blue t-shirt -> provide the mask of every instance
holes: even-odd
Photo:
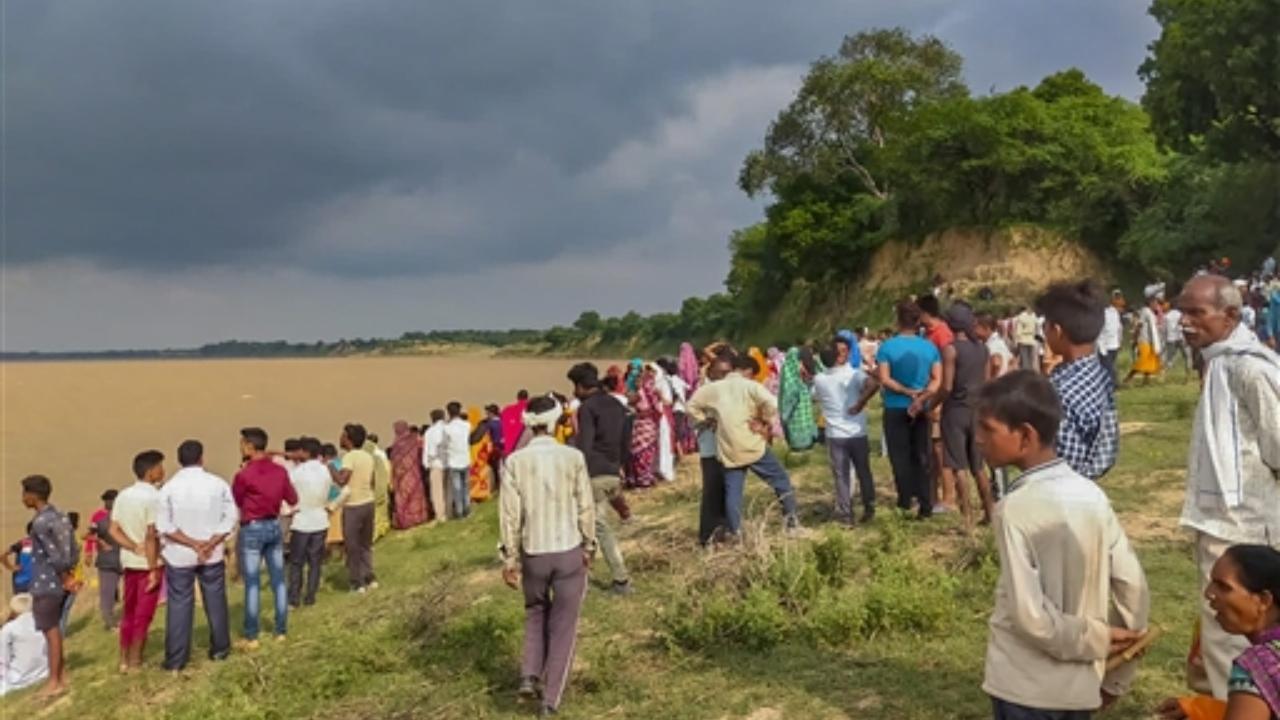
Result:
[[[898,383],[912,390],[922,390],[928,385],[932,366],[942,360],[936,347],[929,341],[917,336],[898,335],[882,343],[876,357],[878,363],[889,363],[891,377]],[[911,397],[884,388],[883,393],[883,401],[885,409],[908,409],[911,403]]]

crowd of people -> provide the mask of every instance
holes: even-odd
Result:
[[[1182,524],[1194,533],[1203,604],[1198,639],[1203,695],[1171,700],[1160,708],[1167,718],[1199,717],[1204,707],[1230,718],[1275,717],[1280,708],[1279,552],[1272,549],[1280,527],[1280,360],[1273,350],[1280,289],[1273,265],[1242,284],[1210,270],[1188,280],[1172,303],[1159,283],[1145,289],[1145,306],[1133,313],[1090,280],[1052,285],[1033,304],[999,318],[962,299],[927,295],[898,302],[892,332],[841,331],[828,340],[774,349],[682,345],[677,357],[606,368],[580,362],[567,372],[573,395],[519,393],[512,405],[467,411],[452,402],[421,427],[398,421],[386,453],[360,424],[345,425],[337,448],[302,437],[273,452],[261,428],[241,430],[242,466],[230,484],[204,470],[201,444],[190,440],[178,448],[179,471],[166,479],[163,454],[147,450],[134,459],[135,485],[103,495],[105,506],[91,521],[104,622],[111,628],[118,585],[124,604],[118,622],[122,672],[142,666],[147,632],[162,596],[166,603],[164,669],[181,671],[190,656],[195,582],[200,583],[215,661],[231,653],[224,555],[232,548],[245,593],[241,646],[252,651],[260,637],[260,566],[265,563],[274,602],[272,636],[285,638],[289,610],[315,603],[325,554],[341,551],[353,593],[376,591],[373,542],[384,531],[470,516],[472,502],[498,495],[502,578],[525,595],[526,633],[519,690],[548,716],[559,709],[570,670],[588,574],[598,550],[609,566],[609,592],[622,597],[634,591],[612,518],[626,522],[632,514],[625,495],[676,480],[681,458],[698,456],[702,488],[696,541],[706,549],[741,542],[746,477],[755,474],[776,494],[786,535],[804,536],[792,478],[773,448],[782,443],[795,452],[825,447],[832,478],[830,521],[850,527],[875,521],[877,508],[868,407],[880,397],[882,451],[889,459],[898,512],[927,521],[938,513],[959,512],[966,528],[991,524],[1001,564],[983,682],[998,718],[1084,718],[1126,692],[1135,672],[1131,658],[1147,638],[1149,595],[1142,567],[1107,499],[1104,482],[1120,451],[1117,359],[1128,324],[1135,373],[1152,377],[1181,356],[1204,387],[1194,421]],[[63,645],[66,611],[83,582],[74,571],[83,566],[72,520],[49,504],[51,482],[33,475],[23,480],[23,500],[35,513],[27,541],[13,549],[29,559],[25,592],[15,595],[5,633],[26,655],[5,665],[6,688],[48,679],[47,693],[66,689]],[[29,656],[37,645],[48,659],[41,672]]]

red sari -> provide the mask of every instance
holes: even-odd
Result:
[[[396,436],[389,453],[391,463],[392,483],[395,501],[393,520],[394,527],[401,530],[411,528],[427,521],[428,513],[425,489],[422,480],[422,438],[416,433],[412,432],[406,422],[398,421],[395,425]]]
[[[659,447],[659,429],[663,405],[657,391],[653,374],[646,370],[641,376],[638,385],[631,445],[631,475],[628,486],[638,488],[652,487],[656,482],[656,464]]]

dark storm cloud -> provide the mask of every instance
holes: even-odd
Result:
[[[1136,93],[1133,71],[1152,32],[1141,5],[1107,0],[1066,3],[1029,0],[778,3],[774,0],[590,2],[152,2],[61,0],[55,3],[6,3],[8,261],[17,265],[71,259],[106,269],[191,269],[279,264],[326,273],[345,268],[386,275],[444,273],[498,264],[543,262],[572,249],[595,254],[664,234],[679,199],[698,187],[713,188],[750,223],[751,207],[730,197],[743,142],[724,144],[723,156],[667,157],[672,167],[649,166],[637,183],[625,163],[644,166],[664,123],[692,113],[698,84],[742,68],[792,68],[797,79],[806,63],[835,49],[843,35],[874,26],[899,25],[940,34],[969,58],[968,77],[975,90],[1034,82],[1045,73],[1076,63],[1114,92]],[[698,240],[723,249],[723,235]],[[676,164],[685,182],[665,180]],[[746,130],[758,140],[766,123]]]
[[[477,258],[540,259],[585,240],[604,248],[642,234],[665,221],[661,194],[591,197],[573,182],[614,147],[673,111],[687,82],[734,65],[805,61],[836,43],[843,30],[910,17],[912,13],[855,10],[836,2],[814,4],[810,13],[782,12],[777,3],[727,1],[695,3],[325,3],[321,2],[119,3],[77,2],[7,4],[9,256],[13,263],[74,256],[109,266],[187,268],[211,263],[240,264],[255,256],[277,262],[296,249],[315,267],[341,266],[351,256],[380,258],[327,245],[325,255],[305,252],[317,223],[366,196],[451,197],[475,222],[466,224],[424,217],[399,227],[350,228],[345,246],[381,241],[396,251],[381,259],[383,267],[447,270]],[[369,237],[393,230],[400,238]]]

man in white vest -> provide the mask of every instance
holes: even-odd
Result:
[[[1221,629],[1204,593],[1212,566],[1230,545],[1241,543],[1265,544],[1280,548],[1280,357],[1263,345],[1252,331],[1241,322],[1242,295],[1227,278],[1205,274],[1189,281],[1178,301],[1184,335],[1189,346],[1201,351],[1205,364],[1203,387],[1193,426],[1187,480],[1187,492],[1180,525],[1194,533],[1197,564],[1201,574],[1201,652],[1213,696],[1227,699],[1227,680],[1233,660],[1249,645],[1245,637],[1229,635]]]

